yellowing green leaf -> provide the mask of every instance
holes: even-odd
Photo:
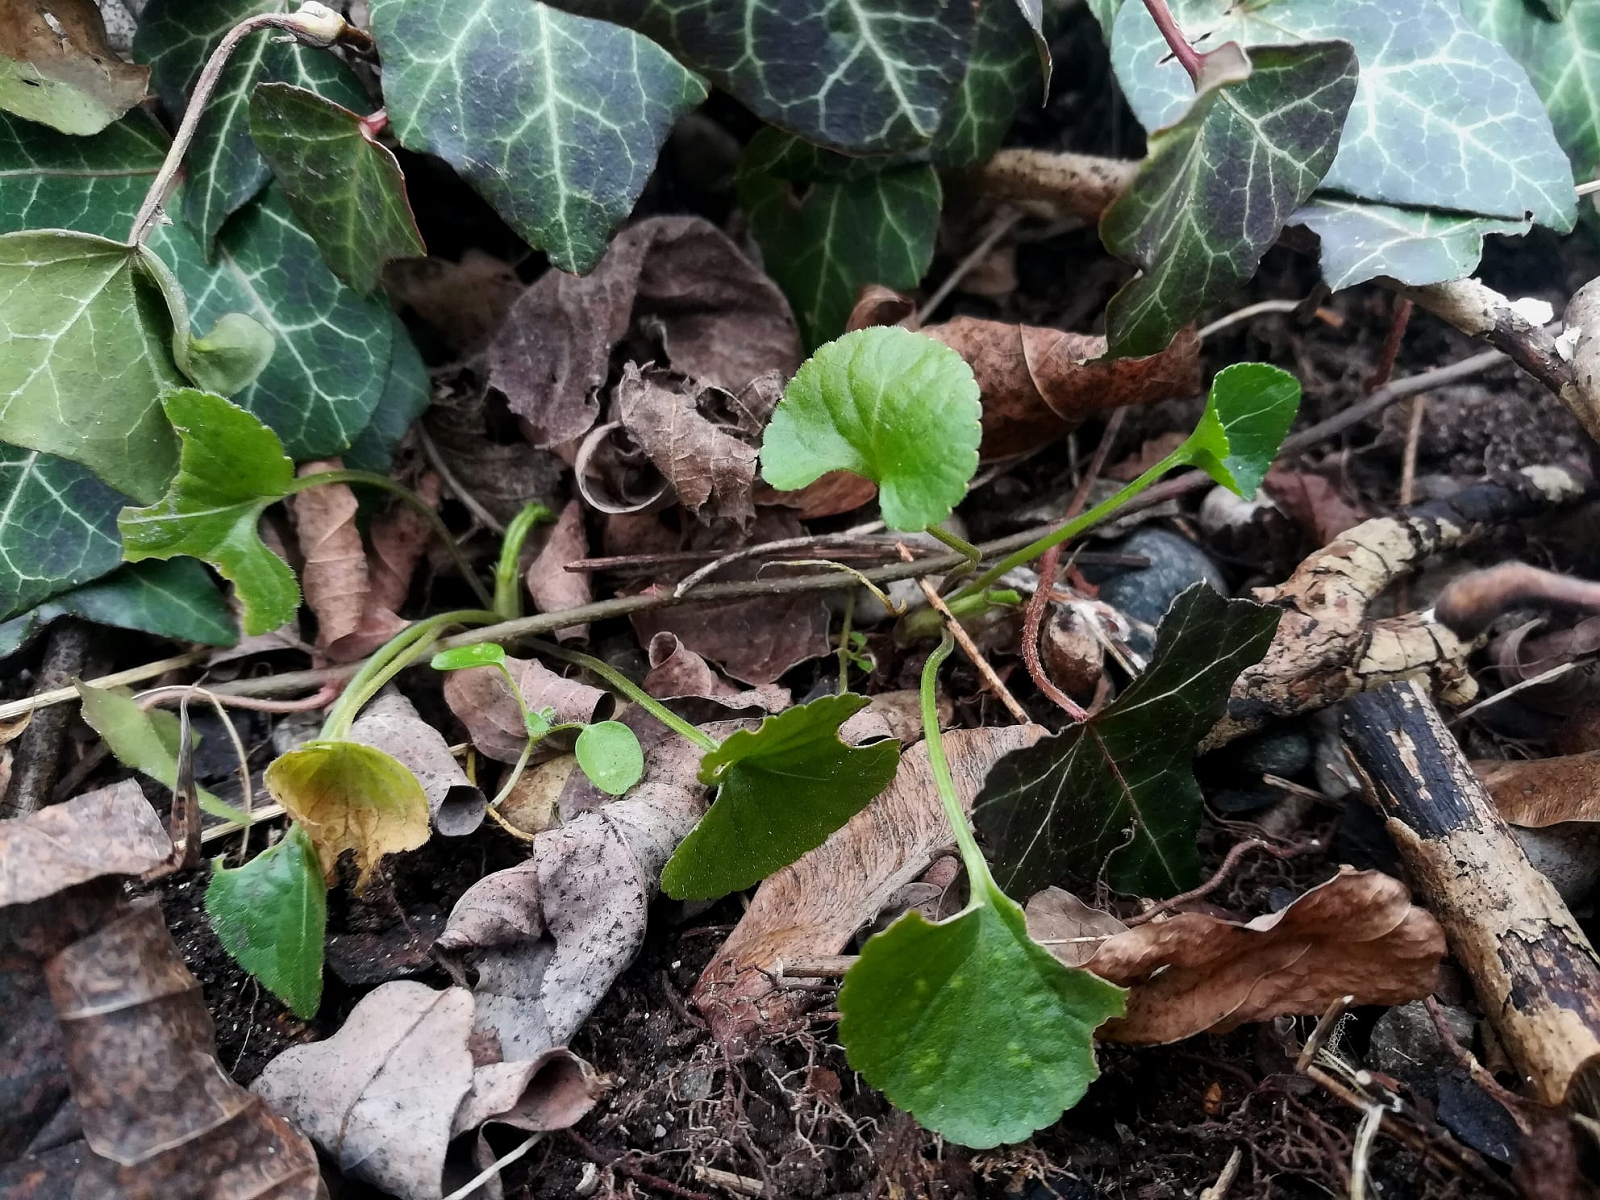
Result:
[[[291,824],[283,839],[239,868],[226,868],[218,858],[205,898],[205,907],[213,928],[225,949],[249,972],[304,1020],[314,1016],[320,1003],[326,908],[326,885],[309,838],[300,826]]]
[[[246,634],[257,634],[276,629],[294,617],[301,599],[292,569],[262,543],[256,526],[264,509],[288,493],[295,472],[276,435],[248,413],[217,396],[188,388],[168,394],[164,406],[183,443],[179,468],[165,496],[149,507],[124,509],[118,521],[128,562],[188,555],[208,562],[236,586]]]
[[[426,795],[414,775],[394,758],[370,746],[344,741],[312,741],[276,759],[267,769],[264,782],[272,795],[306,831],[318,854],[325,874],[330,877],[341,852],[353,849],[359,874],[357,889],[363,888],[382,855],[420,847],[429,836],[429,811]]]
[[[124,61],[107,44],[104,22],[94,0],[47,0],[41,3],[8,3],[0,20],[0,108],[72,135],[93,135],[145,98],[150,68]]]

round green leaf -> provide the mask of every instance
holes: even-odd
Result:
[[[762,476],[775,487],[788,491],[804,487],[831,470],[844,469],[873,480],[880,486],[882,515],[890,530],[919,530],[943,520],[962,497],[977,467],[980,432],[979,389],[970,367],[952,348],[924,335],[891,326],[854,331],[820,348],[801,368],[789,385],[767,428],[761,453]]]
[[[502,665],[506,658],[503,648],[498,643],[479,643],[445,650],[434,655],[429,663],[434,670],[447,671],[477,667]]]
[[[642,778],[644,767],[643,752],[634,731],[619,721],[606,721],[584,727],[576,740],[575,755],[579,767],[594,785],[610,795],[622,795]]]
[[[1297,412],[1301,391],[1298,381],[1282,369],[1263,363],[1240,363],[1227,367],[1213,378],[1204,414],[1182,449],[1188,462],[1203,469],[1219,483],[1245,498],[1253,496],[1264,478]]]

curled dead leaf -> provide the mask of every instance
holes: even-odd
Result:
[[[567,572],[566,565],[588,556],[588,544],[582,504],[574,498],[564,506],[556,522],[550,529],[543,545],[525,573],[525,584],[537,610],[542,613],[557,612],[587,604],[592,600],[592,587],[589,572]],[[554,635],[558,641],[588,640],[588,625],[574,625],[557,630]]]
[[[529,736],[521,711],[505,677],[495,667],[476,667],[447,673],[443,687],[446,703],[466,727],[470,738],[480,752],[501,762],[516,763]],[[576,722],[589,723],[609,716],[613,702],[608,692],[578,680],[564,678],[537,661],[507,656],[505,661],[530,712],[551,707],[555,712],[555,723]]]
[[[373,519],[369,530],[370,552],[368,556],[369,606],[397,613],[406,603],[415,571],[426,552],[433,535],[432,525],[409,504],[395,500]],[[423,471],[413,489],[425,503],[436,510],[440,502],[441,480],[434,471]]]
[[[24,817],[0,822],[0,909],[48,898],[64,890],[109,875],[137,877],[162,864],[173,849],[160,820],[135,780],[128,779],[77,797],[62,804],[46,807]]]
[[[453,755],[444,736],[418,714],[411,701],[392,688],[370,703],[352,725],[350,739],[384,752],[411,772],[422,787],[433,826],[444,836],[462,836],[473,832],[483,821],[488,803],[482,791],[472,784]]]
[[[745,690],[739,689],[718,675],[702,657],[691,650],[673,633],[663,631],[651,638],[646,650],[650,669],[643,681],[644,690],[654,698],[672,702],[669,707],[693,722],[700,722],[752,711],[773,714],[788,708],[792,701],[789,690],[777,684],[768,684]]]
[[[105,22],[93,0],[41,0],[35,3],[9,3],[0,7],[0,108],[75,136],[97,133],[145,98],[151,68],[123,61],[107,43]]]

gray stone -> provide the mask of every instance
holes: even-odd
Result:
[[[1305,730],[1296,725],[1280,725],[1243,740],[1237,749],[1239,770],[1253,778],[1263,774],[1269,774],[1290,780],[1308,769],[1312,763],[1314,743]]]
[[[1115,552],[1143,556],[1150,560],[1147,567],[1120,571],[1100,583],[1100,599],[1138,621],[1155,628],[1177,595],[1195,583],[1204,582],[1225,597],[1228,593],[1227,584],[1220,570],[1199,546],[1183,537],[1162,528],[1147,527],[1140,529],[1113,547]],[[1153,647],[1141,639],[1134,639],[1134,648],[1146,653]]]
[[[1439,1068],[1454,1065],[1454,1060],[1441,1041],[1430,1015],[1421,1000],[1390,1008],[1373,1026],[1365,1062],[1368,1067],[1415,1086],[1432,1083]],[[1448,1006],[1440,1006],[1458,1042],[1465,1045],[1471,1041],[1474,1025],[1473,1017],[1464,1010]]]

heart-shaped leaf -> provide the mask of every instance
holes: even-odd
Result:
[[[972,0],[927,0],[911,9],[896,0],[854,0],[844,4],[821,0],[788,0],[778,5],[756,0],[558,0],[564,9],[635,28],[733,95],[765,121],[817,143],[858,153],[886,153],[915,149],[931,139],[961,78],[973,34]]]
[[[575,742],[574,751],[578,765],[590,781],[603,792],[617,796],[624,794],[642,778],[645,766],[643,752],[637,737],[632,729],[619,721],[606,721],[587,726],[580,732]]]
[[[1118,891],[1149,897],[1170,896],[1196,884],[1199,864],[1196,840],[1203,800],[1191,768],[1196,744],[1222,714],[1232,680],[1264,654],[1278,625],[1279,611],[1250,601],[1224,599],[1199,583],[1180,594],[1161,623],[1151,664],[1115,701],[1088,719],[999,760],[973,806],[974,821],[994,852],[996,876],[1006,890],[1027,895],[1071,872],[1090,880],[1102,878]]]
[[[1290,217],[1317,188],[1334,157],[1356,87],[1356,60],[1348,41],[1253,47],[1248,75],[1231,74],[1206,83],[1175,123],[1150,133],[1147,156],[1131,186],[1103,213],[1100,236],[1112,252],[1142,268],[1142,273],[1113,296],[1106,313],[1109,358],[1132,357],[1159,353],[1202,309],[1232,293],[1249,278]]]
[[[755,731],[738,731],[701,759],[700,782],[719,786],[716,801],[667,863],[662,875],[662,889],[677,899],[710,899],[751,886],[820,844],[879,794],[893,780],[899,760],[899,743],[890,740],[863,747],[849,747],[837,738],[840,724],[867,705],[866,697],[847,694],[824,697],[764,719]]]
[[[1504,49],[1471,29],[1454,0],[1279,0],[1267,4],[1242,4],[1229,0],[1170,0],[1172,14],[1190,42],[1211,47],[1235,40],[1259,63],[1261,47],[1334,39],[1351,42],[1360,63],[1360,77],[1336,157],[1324,180],[1326,189],[1381,203],[1450,209],[1515,220],[1531,212],[1538,222],[1562,232],[1571,228],[1576,208],[1570,168],[1551,131],[1550,120],[1525,75]],[[1152,131],[1178,119],[1188,105],[1193,88],[1142,4],[1123,4],[1113,29],[1112,56],[1118,80],[1139,119]]]
[[[429,807],[423,788],[412,773],[394,758],[373,747],[349,741],[312,741],[278,758],[267,768],[264,779],[269,792],[306,831],[319,856],[325,876],[330,878],[341,852],[353,849],[358,872],[357,890],[362,890],[383,855],[420,847],[429,837]]]
[[[248,36],[229,60],[201,121],[186,159],[190,169],[189,185],[172,203],[205,249],[202,260],[210,260],[212,242],[228,217],[257,195],[272,176],[249,134],[249,102],[252,90],[260,82],[279,81],[310,89],[342,105],[360,110],[367,96],[350,68],[329,51],[303,46],[273,30],[260,30]],[[152,65],[152,83],[175,121],[185,112],[188,96],[210,55],[225,34],[244,18],[263,12],[286,12],[297,5],[285,0],[151,0],[141,11],[134,43],[135,57]]]
[[[310,840],[300,826],[292,823],[282,840],[239,868],[226,868],[218,858],[205,897],[205,908],[220,942],[234,959],[304,1020],[314,1016],[320,1004],[326,908],[326,885]]]
[[[268,633],[293,618],[300,604],[300,592],[291,568],[261,541],[256,525],[267,506],[288,494],[295,471],[276,435],[249,413],[217,396],[184,388],[166,396],[165,409],[182,442],[179,469],[164,497],[148,507],[123,509],[118,521],[128,562],[186,555],[207,561],[236,586],[246,634]]]
[[[1214,377],[1202,417],[1181,450],[1184,460],[1208,472],[1216,481],[1246,499],[1253,497],[1270,467],[1298,409],[1301,389],[1295,377],[1276,367],[1260,363],[1241,363],[1228,366]]]
[[[0,108],[75,136],[95,134],[145,98],[150,68],[125,62],[107,45],[105,23],[93,0],[54,0],[49,4],[8,4],[5,16],[4,44],[0,51]]]
[[[912,1113],[923,1126],[959,1144],[980,1149],[1024,1140],[1078,1102],[1097,1073],[1092,1034],[1101,1023],[1124,1012],[1123,990],[1084,971],[1065,967],[1027,936],[1023,911],[987,879],[975,880],[973,903],[964,912],[933,925],[914,909],[868,941],[846,976],[839,995],[840,1033],[850,1065],[897,1106]]]
[[[423,256],[426,251],[407,198],[404,177],[395,156],[372,135],[361,116],[306,89],[276,82],[257,85],[250,98],[250,129],[258,149],[269,164],[292,211],[317,244],[332,272],[362,295],[370,295],[377,287],[384,264],[393,259]]]
[[[962,496],[977,467],[980,436],[978,390],[971,368],[955,351],[928,336],[893,327],[876,327],[852,332],[816,351],[789,384],[765,432],[761,454],[762,476],[777,489],[793,490],[805,487],[831,470],[847,470],[878,483],[883,516],[889,529],[918,531],[945,518]]]
[[[1319,236],[1322,277],[1336,291],[1383,275],[1413,287],[1470,276],[1481,258],[1484,235],[1491,233],[1513,236],[1525,234],[1532,223],[1528,220],[1509,220],[1429,209],[1403,208],[1357,200],[1328,193],[1318,193],[1291,218],[1290,224],[1303,225]]]
[[[122,558],[115,517],[126,499],[94,477],[88,469],[66,459],[0,443],[0,618],[10,618],[61,592],[114,570]]]
[[[445,7],[430,0],[377,0],[372,5],[373,31],[383,56],[385,102],[393,130],[405,148],[442,157],[484,196],[521,236],[563,270],[583,273],[598,263],[611,232],[629,215],[653,168],[659,150],[675,119],[705,99],[705,85],[655,44],[626,29],[562,12],[532,0],[472,0]]]
[[[61,593],[20,616],[0,624],[0,659],[16,652],[52,622],[66,615],[113,627],[136,630],[171,639],[221,646],[235,645],[239,635],[225,600],[207,571],[199,563],[187,558],[166,562],[154,561],[130,564],[92,582]]]

